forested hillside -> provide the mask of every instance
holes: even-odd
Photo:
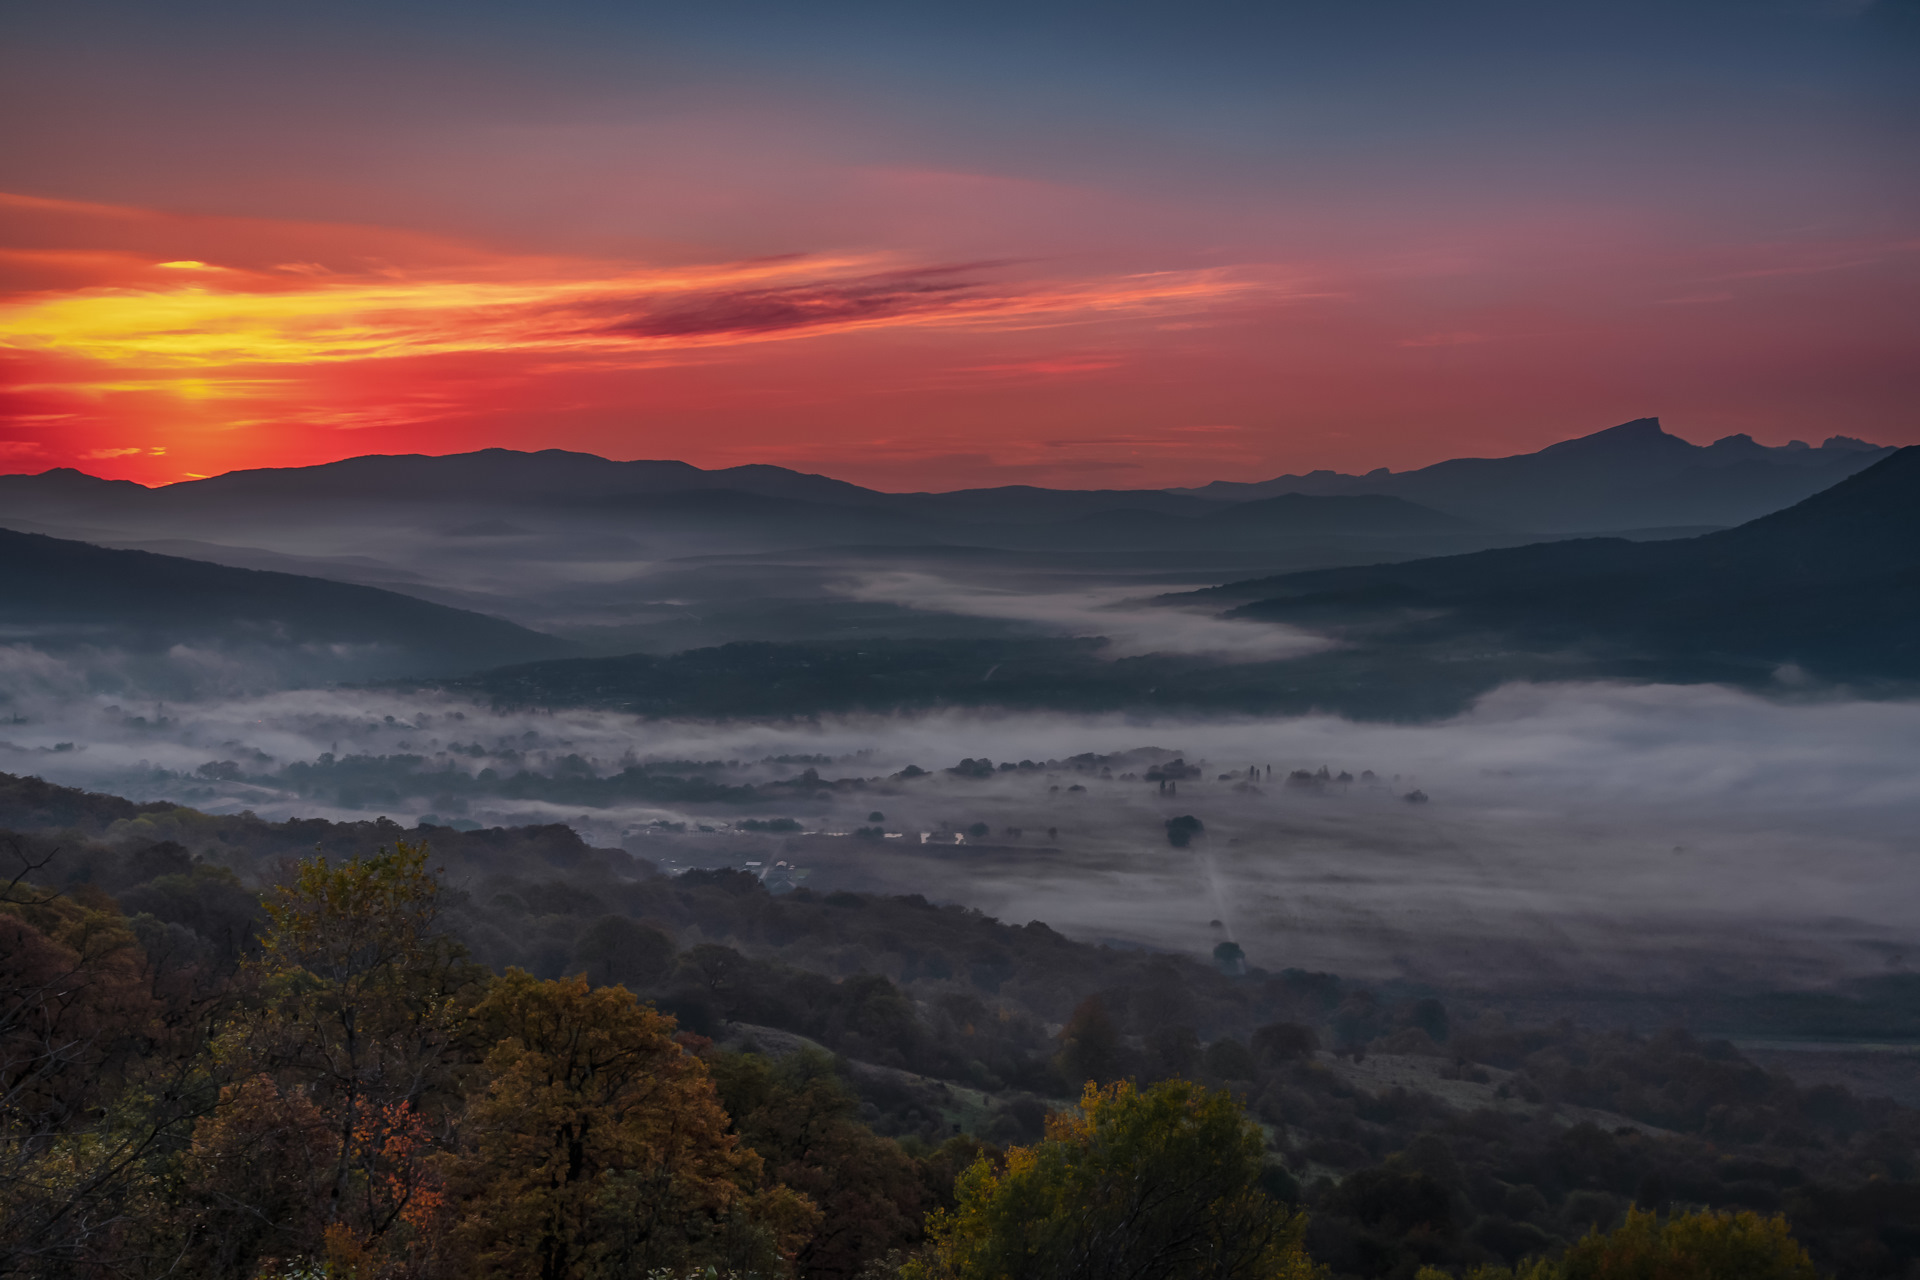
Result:
[[[1088,1082],[1191,1080],[1237,1100],[1257,1124],[1261,1192],[1305,1211],[1304,1247],[1336,1277],[1410,1276],[1415,1268],[1516,1264],[1625,1221],[1632,1206],[1781,1212],[1822,1269],[1841,1276],[1906,1276],[1920,1261],[1919,1112],[1766,1073],[1722,1041],[1518,1024],[1442,993],[1357,985],[1327,973],[1246,971],[1225,946],[1214,962],[1076,943],[1037,922],[1018,927],[915,898],[771,891],[756,876],[731,870],[664,877],[619,851],[589,848],[564,827],[464,832],[206,815],[10,780],[0,800],[15,868],[0,916],[11,1005],[0,1030],[13,1117],[5,1153],[6,1275],[122,1274],[281,1275],[267,1259],[332,1258],[340,1275],[438,1275],[448,1259],[529,1258],[526,1233],[579,1251],[558,1275],[620,1275],[612,1263],[850,1277],[924,1246],[926,1211],[952,1203],[954,1177],[977,1157],[1035,1141]],[[580,1191],[535,1192],[548,1161],[523,1119],[544,1107],[614,1106],[631,1094],[630,1129],[581,1150],[611,1178],[659,1141],[646,1118],[669,1100],[690,1118],[654,1192],[672,1202],[668,1235],[633,1236],[640,1200],[612,1209]],[[583,1083],[588,1042],[628,1064],[602,1097]],[[529,1072],[571,1084],[534,1095]]]

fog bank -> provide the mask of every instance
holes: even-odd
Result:
[[[0,769],[131,796],[276,817],[372,817],[487,825],[560,821],[667,866],[789,862],[813,888],[841,884],[964,902],[1015,922],[1038,919],[1078,936],[1202,952],[1230,933],[1257,963],[1483,984],[1804,982],[1905,968],[1920,947],[1915,815],[1920,813],[1920,704],[1895,702],[1771,701],[1715,686],[1508,685],[1450,721],[1416,725],[1362,724],[1330,716],[1211,720],[948,712],[784,723],[656,722],[596,712],[502,713],[453,698],[338,689],[147,704],[82,692],[48,676],[0,728]],[[603,779],[657,761],[657,771],[768,791],[749,802],[570,801],[529,786],[505,795],[512,777]],[[288,768],[352,761],[358,790],[318,788]],[[744,835],[733,823],[779,815],[818,835]],[[1143,771],[1178,755],[1197,768],[1168,794]],[[1185,851],[1168,845],[1166,818],[1196,815],[1206,831]],[[948,769],[981,758],[1035,766],[964,777]],[[855,839],[873,810],[896,840]],[[1121,761],[1071,759],[1159,748]],[[930,776],[894,778],[912,765]]]

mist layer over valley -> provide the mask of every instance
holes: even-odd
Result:
[[[441,695],[342,689],[170,704],[46,703],[0,730],[0,770],[211,812],[345,820],[387,817],[408,828],[569,824],[591,843],[622,848],[665,869],[748,865],[775,883],[928,895],[1014,921],[1038,918],[1071,935],[1202,955],[1231,937],[1254,963],[1510,989],[1797,985],[1905,969],[1920,942],[1909,905],[1920,892],[1920,865],[1912,856],[1920,707],[1906,702],[1778,701],[1712,686],[1510,685],[1449,721],[1409,725],[1367,724],[1330,716],[1210,719],[949,712],[777,722],[664,722],[595,711],[511,712]],[[1166,821],[1190,813],[1205,829],[1186,849],[1169,846]]]

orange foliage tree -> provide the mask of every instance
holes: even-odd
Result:
[[[494,982],[474,1013],[478,1028],[497,1044],[484,1061],[484,1083],[472,1097],[462,1120],[462,1150],[448,1161],[448,1184],[455,1201],[464,1274],[525,1280],[597,1280],[662,1268],[711,1266],[769,1274],[781,1271],[816,1221],[812,1204],[787,1188],[760,1189],[760,1158],[737,1144],[703,1064],[673,1040],[674,1023],[617,986],[591,989],[582,977],[543,982],[514,969]]]
[[[433,1268],[442,1199],[434,1155],[460,1101],[464,1014],[482,988],[484,975],[437,926],[440,885],[427,864],[426,846],[402,843],[335,866],[322,856],[301,863],[291,881],[267,894],[260,955],[248,968],[255,998],[222,1039],[222,1055],[236,1075],[270,1078],[289,1102],[297,1096],[321,1118],[327,1140],[286,1152],[286,1159],[310,1158],[318,1212],[297,1251],[350,1264],[359,1278],[425,1274]],[[228,1140],[227,1129],[215,1125],[204,1140]]]

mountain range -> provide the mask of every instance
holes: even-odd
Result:
[[[1771,449],[1739,434],[1699,447],[1663,431],[1657,418],[1644,418],[1527,454],[1491,459],[1461,458],[1398,474],[1383,468],[1359,477],[1324,471],[1254,483],[1220,482],[1189,490],[1059,490],[1020,485],[933,493],[889,493],[768,464],[704,470],[679,461],[616,461],[576,452],[490,449],[455,455],[370,455],[308,467],[246,470],[150,489],[62,468],[35,475],[0,475],[0,514],[32,520],[206,523],[320,509],[333,514],[374,506],[564,508],[628,513],[790,517],[799,509],[885,514],[946,534],[955,526],[1058,523],[1111,512],[1146,512],[1205,521],[1224,504],[1247,504],[1289,495],[1329,498],[1384,497],[1428,507],[1472,527],[1527,533],[1591,532],[1740,523],[1811,495],[1886,456],[1891,449],[1836,435],[1816,449],[1797,443]],[[897,529],[897,523],[877,518],[874,530]]]
[[[1281,494],[1377,494],[1395,496],[1489,525],[1545,533],[1600,532],[1642,527],[1739,524],[1801,500],[1886,457],[1892,449],[1843,436],[1832,436],[1816,449],[1797,441],[1781,447],[1764,447],[1742,433],[1699,447],[1664,431],[1657,418],[1643,418],[1527,454],[1492,459],[1460,458],[1397,474],[1384,467],[1360,476],[1321,471],[1247,484],[1224,482],[1174,492],[1220,501],[1239,502]]]
[[[833,646],[790,642],[730,644],[659,657],[642,654],[533,663],[442,682],[440,687],[506,704],[611,708],[659,716],[799,715],[961,705],[1090,712],[1152,709],[1244,714],[1311,711],[1396,719],[1456,714],[1489,689],[1516,679],[1711,680],[1780,688],[1810,680],[1905,691],[1920,677],[1920,447],[1908,448],[1784,511],[1715,534],[1652,543],[1613,538],[1574,539],[1408,562],[1287,574],[1162,598],[1169,607],[1227,609],[1227,617],[1289,623],[1338,637],[1337,646],[1286,659],[1224,662],[1174,652],[1119,658],[1098,640],[1011,638],[877,639]]]
[[[1461,459],[1398,475],[1292,477],[1191,491],[1002,488],[896,495],[769,465],[705,471],[678,461],[619,462],[561,450],[360,457],[314,467],[243,471],[154,489],[65,469],[0,477],[0,527],[7,528],[0,625],[38,645],[127,644],[146,652],[209,640],[329,654],[382,655],[372,663],[311,659],[308,677],[424,676],[569,655],[664,654],[740,641],[1023,640],[1085,633],[1109,624],[1054,605],[1055,600],[1113,601],[1185,584],[1237,583],[1187,602],[1405,637],[1418,610],[1432,635],[1469,625],[1504,628],[1533,646],[1601,637],[1671,653],[1684,630],[1698,651],[1739,649],[1737,630],[1765,612],[1754,593],[1767,572],[1693,563],[1691,546],[1747,546],[1752,528],[1704,537],[1729,513],[1778,510],[1883,465],[1893,451],[1837,437],[1818,448],[1764,448],[1740,437],[1695,447],[1646,418],[1512,459]],[[1830,668],[1899,662],[1794,633],[1783,616],[1767,623],[1775,652]],[[1835,619],[1867,616],[1855,579],[1799,575],[1794,590]],[[1635,590],[1669,602],[1635,622]],[[1712,579],[1706,591],[1685,585],[1689,572]]]
[[[1920,679],[1920,446],[1901,449],[1813,497],[1730,530],[1679,540],[1579,539],[1392,564],[1301,572],[1235,583],[1181,598],[1190,601],[1244,600],[1231,615],[1334,628],[1353,635],[1427,642],[1470,634],[1495,634],[1537,649],[1568,645],[1651,661],[1794,669],[1835,679]]]

